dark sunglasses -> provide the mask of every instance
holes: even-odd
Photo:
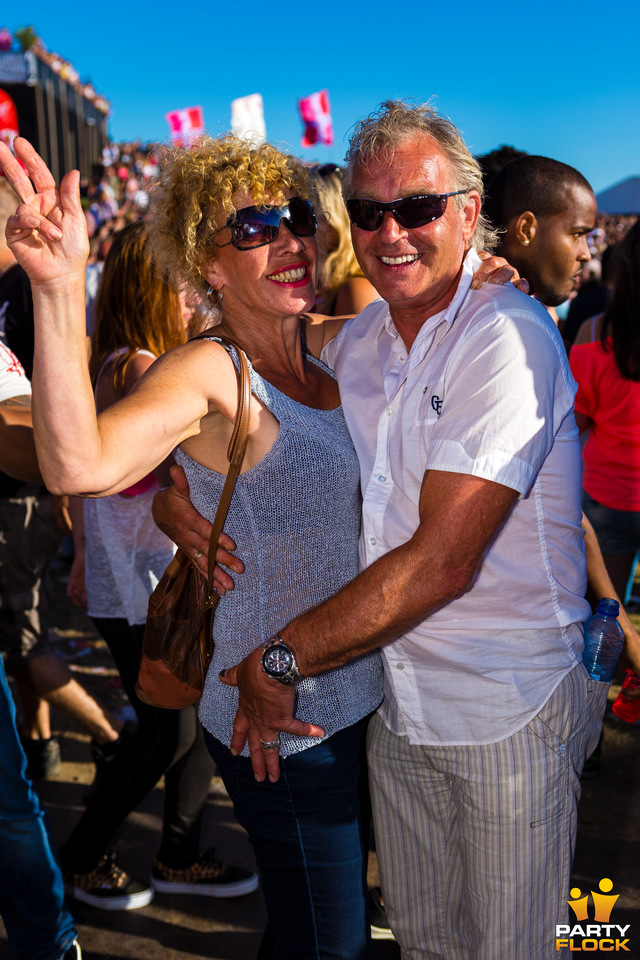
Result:
[[[238,250],[254,249],[275,242],[282,220],[296,237],[309,237],[314,235],[318,227],[312,203],[295,196],[285,204],[280,206],[251,206],[240,210],[230,216],[225,226],[231,230],[231,241],[215,245],[221,247],[231,244]]]
[[[370,199],[356,198],[347,201],[346,206],[350,220],[357,227],[366,231],[374,231],[380,228],[386,212],[390,212],[399,225],[406,229],[416,229],[440,218],[445,213],[448,197],[464,194],[469,190],[461,190],[449,193],[420,195],[402,198],[389,202],[382,202]]]

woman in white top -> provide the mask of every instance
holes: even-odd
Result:
[[[102,909],[130,909],[146,905],[153,896],[152,887],[167,892],[196,892],[219,896],[234,896],[255,890],[258,878],[251,872],[219,863],[210,850],[200,856],[201,819],[214,767],[205,745],[195,706],[178,711],[163,710],[141,703],[135,691],[149,596],[173,555],[173,544],[154,524],[150,507],[160,479],[164,483],[169,472],[164,464],[121,492],[104,498],[83,500],[84,538],[75,536],[76,552],[69,590],[80,595],[85,581],[88,613],[109,647],[139,724],[105,768],[85,811],[61,851],[68,894]],[[96,305],[90,369],[97,411],[103,411],[131,392],[138,380],[160,354],[184,341],[187,329],[177,291],[163,281],[153,264],[145,225],[141,222],[129,225],[117,234],[108,255]],[[152,869],[152,886],[130,878],[105,851],[115,830],[165,774],[165,806],[161,845]]]

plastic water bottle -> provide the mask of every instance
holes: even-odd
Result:
[[[583,655],[583,662],[589,674],[593,679],[603,682],[611,682],[613,671],[623,645],[624,637],[623,631],[617,621],[619,610],[619,602],[612,599],[602,598],[598,603],[596,612],[586,624],[584,637],[585,643]]]
[[[612,707],[613,712],[620,718],[629,723],[637,723],[640,718],[640,678],[631,670],[627,670],[626,677],[619,694]],[[633,698],[627,699],[624,694],[631,694]]]

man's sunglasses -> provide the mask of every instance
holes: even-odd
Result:
[[[469,190],[461,190],[449,193],[420,195],[402,198],[389,202],[382,202],[370,199],[356,198],[347,201],[346,206],[350,220],[357,227],[366,231],[375,231],[381,227],[386,212],[390,212],[399,225],[406,229],[416,229],[440,218],[445,213],[448,197],[464,194]]]
[[[231,241],[215,245],[221,247],[231,244],[238,250],[254,249],[272,243],[277,237],[282,220],[296,237],[311,237],[317,232],[317,222],[313,207],[309,201],[294,197],[282,206],[250,206],[237,211],[229,217],[225,226],[231,230]]]

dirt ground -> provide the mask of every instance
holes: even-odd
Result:
[[[619,688],[619,682],[612,686],[605,722],[600,769],[592,779],[584,778],[572,883],[584,893],[597,890],[601,880],[608,877],[613,883],[612,894],[619,894],[611,918],[612,924],[629,925],[626,948],[615,953],[636,960],[640,960],[640,728],[615,721],[609,708]],[[254,960],[266,918],[261,892],[234,900],[211,900],[203,897],[157,896],[153,903],[139,911],[105,913],[73,902],[72,910],[77,920],[86,960],[179,960]],[[65,596],[66,565],[58,564],[56,571],[55,609],[53,638],[56,648],[90,692],[122,715],[130,711],[108,651],[83,613],[70,605]],[[61,714],[53,714],[53,725],[62,745],[62,768],[55,780],[38,784],[58,842],[63,842],[82,809],[83,795],[93,776],[88,737]],[[162,813],[162,783],[126,822],[117,840],[119,862],[134,875],[147,877],[154,854]],[[221,859],[251,867],[254,858],[243,831],[234,821],[231,804],[218,777],[213,780],[203,828],[208,845],[215,845]],[[374,960],[398,960],[400,955],[396,943],[374,942]],[[0,958],[10,957],[0,922]],[[370,883],[377,881],[377,864],[373,853],[370,864]],[[523,942],[521,954],[512,960],[535,960]]]

